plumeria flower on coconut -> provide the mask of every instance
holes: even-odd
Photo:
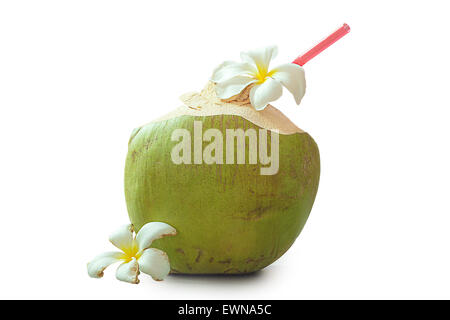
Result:
[[[141,271],[149,275],[155,280],[161,281],[170,273],[170,265],[168,257],[166,253],[156,248],[150,248],[153,241],[163,237],[176,235],[176,230],[171,226],[162,222],[151,222],[144,225],[135,236],[133,225],[124,225],[111,234],[109,238],[110,242],[122,251],[107,252],[99,255],[89,262],[87,266],[89,276],[95,278],[99,278],[103,277],[103,271],[110,265],[117,262],[121,262],[116,272],[116,279],[135,284],[139,283],[138,277]]]
[[[251,105],[257,110],[263,110],[269,103],[278,99],[282,94],[283,86],[293,95],[297,104],[300,104],[301,100],[305,93],[306,86],[304,70],[300,65],[292,63],[283,64],[273,69],[269,69],[270,61],[276,57],[277,53],[277,46],[271,46],[264,48],[241,53],[241,58],[242,62],[227,61],[223,63],[214,70],[211,80],[216,83],[216,93],[219,98],[224,99],[228,99],[240,93],[246,88],[250,86],[249,96]]]

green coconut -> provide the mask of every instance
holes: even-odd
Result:
[[[178,235],[157,240],[153,245],[169,254],[172,273],[202,274],[247,273],[256,271],[271,264],[286,252],[301,232],[311,211],[318,187],[320,167],[319,152],[316,144],[310,135],[300,129],[278,110],[269,104],[263,111],[257,111],[248,104],[248,92],[224,102],[216,97],[212,82],[200,93],[185,94],[182,98],[184,105],[166,116],[134,130],[130,139],[125,171],[125,193],[129,217],[136,230],[151,221],[165,222],[176,228]],[[250,158],[254,150],[248,135],[241,146],[236,138],[235,151],[227,151],[225,139],[227,129],[267,133],[267,153],[278,151],[279,161],[276,173],[264,172],[270,166]],[[212,139],[198,138],[199,127],[203,133],[210,129],[219,129],[223,134],[223,161],[204,163],[195,154],[195,148],[201,148],[204,153],[211,152]],[[179,128],[191,133],[190,150],[178,150],[181,139],[175,140],[172,133]],[[238,164],[238,145],[245,149],[245,161]],[[187,161],[178,164],[173,162],[173,154],[178,152]],[[234,156],[235,164],[225,162],[229,155]],[[212,154],[218,159],[220,155],[217,148]],[[279,139],[276,147],[274,142],[277,134]]]

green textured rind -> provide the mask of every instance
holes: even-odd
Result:
[[[276,260],[288,250],[302,230],[310,213],[318,187],[320,168],[319,152],[316,144],[307,132],[288,135],[279,134],[279,172],[274,175],[260,175],[260,164],[185,164],[175,165],[171,159],[171,149],[178,143],[171,140],[172,131],[179,128],[189,129],[193,135],[193,120],[203,121],[203,132],[209,128],[218,128],[225,135],[225,129],[247,128],[261,128],[239,116],[219,115],[204,117],[182,116],[168,120],[149,124],[135,130],[130,139],[125,171],[125,195],[130,219],[137,231],[146,223],[153,221],[166,222],[177,229],[178,235],[154,241],[154,247],[164,250],[169,256],[172,272],[197,274],[248,273],[264,268]],[[204,148],[210,142],[203,142]]]

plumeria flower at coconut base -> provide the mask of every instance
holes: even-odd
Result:
[[[151,222],[144,225],[134,237],[134,230],[132,225],[124,225],[114,232],[109,238],[110,242],[122,251],[108,252],[99,255],[89,262],[87,266],[89,276],[95,278],[99,278],[103,277],[103,271],[110,265],[117,262],[122,262],[117,269],[116,274],[116,279],[135,284],[139,283],[138,275],[142,272],[148,274],[155,280],[161,281],[170,273],[170,265],[168,257],[166,253],[156,248],[150,248],[153,241],[163,237],[176,235],[176,230],[171,226],[162,222]]]
[[[304,70],[300,65],[292,63],[283,64],[273,69],[269,69],[270,61],[276,57],[277,53],[277,47],[272,46],[265,48],[241,53],[241,62],[226,61],[216,68],[212,75],[211,80],[216,83],[216,93],[219,98],[223,99],[227,99],[240,93],[248,86],[252,86],[249,93],[250,101],[251,105],[257,110],[263,110],[269,103],[278,99],[282,94],[283,86],[292,93],[297,104],[299,104],[305,93],[306,86]]]

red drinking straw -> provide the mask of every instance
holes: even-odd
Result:
[[[302,66],[317,55],[348,33],[350,32],[350,27],[346,24],[345,24],[337,30],[326,38],[311,49],[293,61],[293,63]]]

